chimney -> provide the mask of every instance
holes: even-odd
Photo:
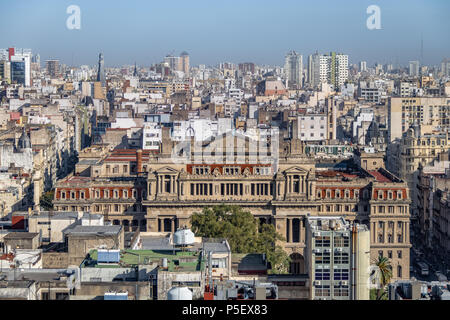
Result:
[[[137,158],[137,173],[143,172],[142,171],[142,149],[138,149],[136,154]]]

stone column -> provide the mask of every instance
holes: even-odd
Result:
[[[409,225],[409,222],[404,222],[405,225],[406,223],[406,228],[405,226],[406,231],[405,238],[405,242],[408,243],[410,242]]]
[[[300,218],[300,228],[298,229],[302,230],[300,232],[300,237],[301,243],[303,243],[304,245],[306,238],[305,240],[306,230],[306,226],[305,226],[307,222],[305,217],[304,216],[301,220]]]
[[[175,232],[175,218],[172,218],[171,221],[171,231],[172,233]]]
[[[293,239],[293,219],[288,219],[289,221],[289,243],[292,243]]]

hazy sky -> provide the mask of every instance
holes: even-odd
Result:
[[[347,53],[351,64],[365,59],[371,66],[374,62],[406,64],[409,60],[420,60],[420,39],[423,34],[424,64],[439,64],[444,57],[450,58],[450,0],[235,0],[130,0],[126,1],[104,0],[0,0],[0,48],[12,47],[29,48],[41,55],[41,61],[52,58],[59,59],[68,65],[96,64],[99,52],[103,52],[106,66],[133,64],[147,66],[162,61],[164,56],[170,53],[178,54],[185,50],[191,55],[191,65],[205,64],[214,65],[219,62],[253,62],[259,64],[282,65],[287,51],[295,50],[303,55],[305,64],[308,55],[318,50],[321,54],[334,51]],[[367,7],[374,4],[381,8],[381,30],[370,30],[366,27]],[[78,5],[81,10],[81,30],[69,30],[66,26],[67,15],[66,10],[69,5]]]

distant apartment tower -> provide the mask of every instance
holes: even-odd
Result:
[[[303,65],[302,56],[294,51],[290,51],[286,56],[285,59],[285,74],[287,82],[287,86],[290,88],[298,88],[302,87],[303,75]]]
[[[59,60],[46,60],[46,65],[47,73],[53,78],[59,77],[60,73],[60,71]]]
[[[247,62],[248,63],[240,63],[238,66],[239,71],[240,71],[244,74],[249,73],[253,74],[255,71],[255,65],[256,64]]]
[[[442,72],[444,77],[450,77],[450,59],[443,59],[442,63],[441,64],[441,72]]]
[[[308,57],[308,81],[309,85],[315,88],[318,87],[321,82],[321,68],[320,57],[321,57],[317,52]]]
[[[102,53],[100,53],[99,56],[98,66],[97,79],[98,82],[101,82],[101,84],[104,88],[106,86],[106,82],[104,64],[104,58]]]
[[[173,71],[181,71],[180,64],[180,57],[172,56],[173,55],[168,55],[164,58],[164,62],[168,64],[169,68]]]
[[[410,61],[409,64],[409,75],[411,76],[415,76],[415,77],[419,76],[419,72],[420,66],[419,61]]]
[[[360,61],[359,66],[359,71],[362,72],[366,72],[367,70],[367,62],[365,61]]]
[[[310,296],[312,300],[369,300],[370,253],[370,233],[366,225],[351,224],[342,217],[338,216],[328,217],[308,217],[306,225],[306,244],[305,265],[311,281],[311,292]]]
[[[185,51],[183,51],[180,55],[180,66],[181,70],[179,71],[183,71],[185,75],[187,75],[189,74],[190,64],[189,65],[190,61],[189,54]]]
[[[10,83],[11,79],[11,66],[10,61],[4,60],[0,60],[0,80],[3,81]]]
[[[334,85],[335,89],[343,85],[348,79],[348,55],[340,54],[336,54],[335,52],[331,52],[330,55],[331,59],[330,60],[330,84]]]

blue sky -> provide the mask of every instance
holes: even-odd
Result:
[[[420,39],[423,34],[425,64],[439,64],[443,57],[450,57],[450,0],[444,0],[260,0],[167,0],[163,1],[145,0],[111,1],[101,0],[0,0],[0,48],[12,47],[29,48],[41,55],[41,60],[56,58],[67,64],[96,64],[99,52],[103,52],[106,66],[133,64],[147,66],[161,61],[167,53],[178,54],[185,50],[190,54],[192,65],[204,64],[211,65],[224,61],[237,62],[253,62],[260,64],[282,65],[286,51],[295,50],[305,57],[317,50],[321,53],[336,51],[348,54],[351,64],[365,59],[369,64],[390,62],[405,65],[408,61],[420,59]],[[73,4],[81,8],[81,30],[70,30],[66,28],[67,13],[66,8]],[[366,8],[374,4],[381,8],[381,30],[369,30],[366,26],[367,15]]]

